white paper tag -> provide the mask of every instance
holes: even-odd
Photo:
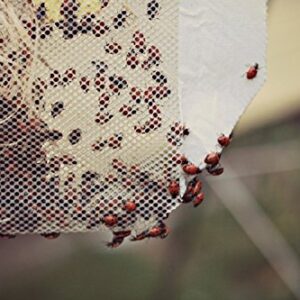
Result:
[[[197,164],[202,163],[207,154],[214,151],[218,151],[217,140],[221,134],[230,135],[237,122],[246,108],[262,86],[266,77],[266,12],[267,0],[228,0],[224,1],[216,0],[181,0],[180,6],[179,44],[180,50],[179,64],[180,98],[184,122],[191,132],[184,145],[184,152],[189,160]],[[256,63],[260,65],[256,76],[253,80],[247,80],[246,71]]]

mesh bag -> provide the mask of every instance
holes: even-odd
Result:
[[[1,219],[0,230],[1,234],[35,233],[48,234],[59,232],[98,230],[103,223],[117,232],[129,231],[140,233],[162,222],[179,203],[177,194],[170,195],[168,186],[179,181],[179,149],[183,135],[183,128],[180,124],[178,97],[176,87],[177,67],[177,4],[174,0],[164,1],[162,6],[156,1],[144,1],[144,6],[137,1],[87,1],[65,0],[61,1],[1,1],[1,32],[0,47],[1,55],[0,142],[1,178],[0,203]]]
[[[183,111],[186,121],[198,131],[200,123],[191,120],[187,100],[179,99],[178,56],[187,65],[192,62],[178,54],[179,2],[172,0],[0,0],[0,236],[13,237],[17,234],[38,233],[48,238],[54,238],[63,232],[97,231],[101,228],[109,228],[113,233],[113,241],[107,245],[114,247],[119,246],[125,238],[130,236],[132,240],[141,240],[150,237],[166,237],[169,230],[163,222],[176,207],[183,203],[193,202],[196,207],[205,199],[199,175],[204,168],[212,175],[219,175],[224,171],[219,163],[221,150],[230,143],[230,135],[236,116],[226,128],[227,135],[214,135],[211,141],[215,150],[211,152],[202,147],[200,153],[195,152],[193,137],[184,143],[191,146],[186,152],[193,158],[201,156],[201,165],[194,164],[181,154],[183,143],[190,133],[182,121],[180,102],[184,103]],[[192,51],[194,47],[188,48],[189,41],[184,41],[187,51]],[[203,102],[190,102],[196,109]],[[193,81],[184,79],[186,88]],[[184,93],[188,102],[193,94]],[[195,3],[186,1],[187,8]],[[200,43],[196,39],[198,52]]]

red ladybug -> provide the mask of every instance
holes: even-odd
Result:
[[[141,233],[132,238],[131,241],[139,241],[143,240],[148,237],[147,235],[147,231],[145,231]]]
[[[81,78],[79,83],[81,88],[84,91],[82,92],[88,93],[90,89],[90,82],[89,78],[85,77],[83,77]]]
[[[112,248],[114,249],[119,247],[123,242],[125,238],[129,236],[131,233],[131,231],[129,230],[127,231],[123,231],[113,232],[113,237],[112,241],[106,244],[108,246],[106,247]]]
[[[199,179],[195,179],[189,183],[185,192],[183,196],[182,201],[184,203],[189,203],[193,201],[194,197],[198,195],[201,192],[202,188],[202,183]]]
[[[257,63],[253,64],[255,65],[250,66],[250,67],[246,73],[246,76],[248,80],[252,80],[257,77],[258,72],[259,68],[259,64]]]
[[[148,235],[150,237],[159,237],[163,232],[162,228],[159,226],[155,226],[149,230]]]
[[[136,210],[137,206],[135,202],[129,200],[129,201],[126,202],[124,206],[124,208],[127,212],[131,213],[129,212],[134,212]]]
[[[100,0],[101,6],[101,8],[104,8],[108,6],[110,2],[110,0]]]
[[[192,164],[188,164],[183,166],[183,170],[186,174],[191,175],[196,175],[202,172],[201,171],[196,165]]]
[[[201,192],[202,188],[202,183],[201,181],[197,179],[195,182],[194,187],[192,189],[192,194],[196,196],[197,195]]]
[[[166,238],[170,231],[169,229],[164,223],[160,223],[159,225],[153,227],[148,231],[147,236],[153,238],[159,237],[164,238]]]
[[[205,196],[204,193],[199,193],[201,194],[198,194],[195,198],[193,202],[194,207],[198,207],[204,200]]]
[[[194,197],[192,193],[187,191],[186,191],[182,198],[182,203],[186,203],[184,204],[192,202]]]
[[[146,48],[146,39],[143,33],[139,31],[136,31],[133,36],[132,45],[133,43],[134,47],[141,53],[144,53]]]
[[[117,44],[119,43],[114,42],[112,43],[108,43],[106,44],[104,50],[105,48],[106,53],[111,54],[118,54],[122,49],[121,45]]]
[[[224,147],[228,147],[230,145],[231,141],[230,137],[228,137],[223,134],[218,138],[218,142],[220,146]]]
[[[125,231],[123,231],[113,232],[115,238],[116,237],[121,238],[125,238],[131,235],[131,231],[129,230]]]
[[[218,153],[213,153],[215,152],[208,154],[205,159],[206,160],[204,160],[206,164],[211,165],[217,165],[219,163],[220,159],[220,154]]]
[[[169,186],[168,188],[169,192],[173,198],[177,197],[179,194],[180,190],[180,186],[178,182],[176,181],[172,181]]]
[[[171,231],[169,227],[165,227],[163,230],[162,234],[160,236],[161,239],[165,239],[170,233],[170,231]]]
[[[189,128],[184,127],[183,130],[183,136],[189,136],[190,135],[190,131]]]
[[[114,237],[111,242],[109,242],[105,245],[107,245],[107,247],[114,249],[120,247],[124,240],[124,238],[120,237]]]
[[[212,166],[207,168],[208,173],[214,176],[219,176],[223,174],[224,172],[224,168],[219,165],[215,166]]]
[[[182,165],[187,165],[188,164],[188,160],[186,156],[183,155],[180,157],[180,161]]]
[[[110,215],[106,216],[103,219],[104,224],[109,227],[111,227],[117,224],[118,220],[116,216]]]
[[[147,13],[149,20],[151,20],[155,19],[158,15],[160,10],[160,5],[158,1],[156,0],[150,0],[152,1],[148,2],[147,7]]]

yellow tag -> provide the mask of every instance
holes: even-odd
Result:
[[[56,21],[60,19],[61,19],[60,10],[61,5],[63,1],[64,0],[33,0],[34,5],[38,6],[42,3],[46,3],[45,4],[47,11],[47,16],[49,20]],[[81,16],[88,13],[93,13],[100,11],[101,6],[100,5],[100,1],[98,0],[78,0],[76,1],[80,6],[78,14],[80,16]]]
[[[79,15],[83,15],[87,13],[93,13],[100,11],[100,1],[98,0],[78,0],[79,5],[80,3]]]

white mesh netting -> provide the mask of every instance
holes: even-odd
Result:
[[[180,174],[180,159],[179,150],[184,132],[180,120],[177,90],[177,2],[172,0],[156,1],[79,1],[74,0],[54,1],[1,1],[0,76],[0,158],[1,162],[0,187],[0,231],[2,235],[22,233],[35,233],[48,234],[56,232],[87,231],[98,230],[102,223],[118,232],[135,235],[155,226],[166,234],[166,230],[162,222],[180,202],[176,190]],[[175,192],[170,193],[170,184]]]

